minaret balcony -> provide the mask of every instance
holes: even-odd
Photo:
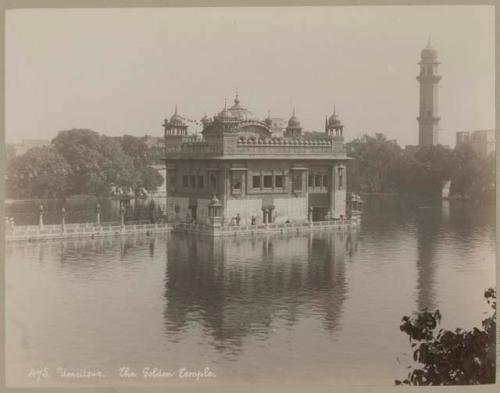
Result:
[[[417,81],[425,83],[426,82],[436,83],[440,81],[442,77],[443,76],[437,75],[419,75],[416,77]]]

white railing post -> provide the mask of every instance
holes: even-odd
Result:
[[[121,226],[122,230],[123,230],[125,226],[124,223],[124,216],[125,210],[122,204],[120,207],[121,222]]]
[[[63,206],[61,210],[62,220],[62,225],[61,230],[62,228],[62,233],[66,232],[65,231],[65,218],[66,212],[64,207]]]
[[[43,211],[44,209],[42,204],[40,204],[39,209],[39,229],[43,229]]]
[[[99,203],[98,202],[96,207],[97,221],[97,225],[99,226],[101,225],[101,221],[100,216],[101,207]]]

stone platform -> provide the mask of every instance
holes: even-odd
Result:
[[[170,232],[203,235],[214,237],[227,236],[245,236],[266,233],[295,233],[314,230],[325,230],[332,229],[347,230],[359,225],[359,217],[351,220],[338,220],[297,223],[246,225],[221,225],[217,223],[210,225],[206,224],[177,222],[173,223],[144,224],[112,225],[90,223],[72,224],[66,224],[63,231],[62,225],[46,225],[41,228],[37,226],[16,226],[12,228],[7,228],[5,232],[5,238],[7,242],[16,241],[29,241],[55,239],[114,236],[144,233]]]

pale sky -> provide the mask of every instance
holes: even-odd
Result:
[[[231,105],[235,89],[239,89],[241,104],[265,119],[268,109],[274,117],[290,118],[293,106],[305,130],[324,130],[325,115],[331,114],[334,105],[345,127],[344,134],[348,140],[366,133],[384,132],[390,139],[396,138],[402,146],[418,143],[418,84],[416,78],[421,51],[430,36],[433,46],[439,51],[440,69],[440,143],[455,146],[455,131],[491,128],[495,125],[495,101],[494,6],[371,6],[333,7],[85,9],[8,10],[6,18],[6,139],[8,143],[30,138],[53,138],[58,131],[73,128],[88,128],[112,136],[125,134],[162,136],[162,118],[172,115],[176,103],[182,116],[199,121],[205,113],[211,116],[223,109],[225,97]]]

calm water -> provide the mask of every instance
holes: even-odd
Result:
[[[394,379],[406,376],[411,357],[408,339],[399,329],[401,317],[424,308],[441,309],[444,326],[468,328],[479,325],[488,309],[483,297],[484,289],[495,284],[495,216],[493,208],[443,202],[423,202],[372,198],[365,205],[361,228],[347,232],[327,232],[218,240],[174,234],[88,240],[8,244],[6,248],[6,344],[7,384],[12,385],[104,384],[224,384],[237,382],[308,381],[312,383],[352,384],[393,384]],[[145,379],[141,374],[144,367],[156,367],[176,374],[181,367],[194,371],[208,367],[217,377],[199,379],[171,377]],[[70,371],[86,370],[101,371],[105,377],[74,379],[61,377],[56,367],[65,367]],[[50,377],[37,382],[28,372],[47,366]],[[118,370],[122,365],[137,373],[137,378],[120,378]]]

